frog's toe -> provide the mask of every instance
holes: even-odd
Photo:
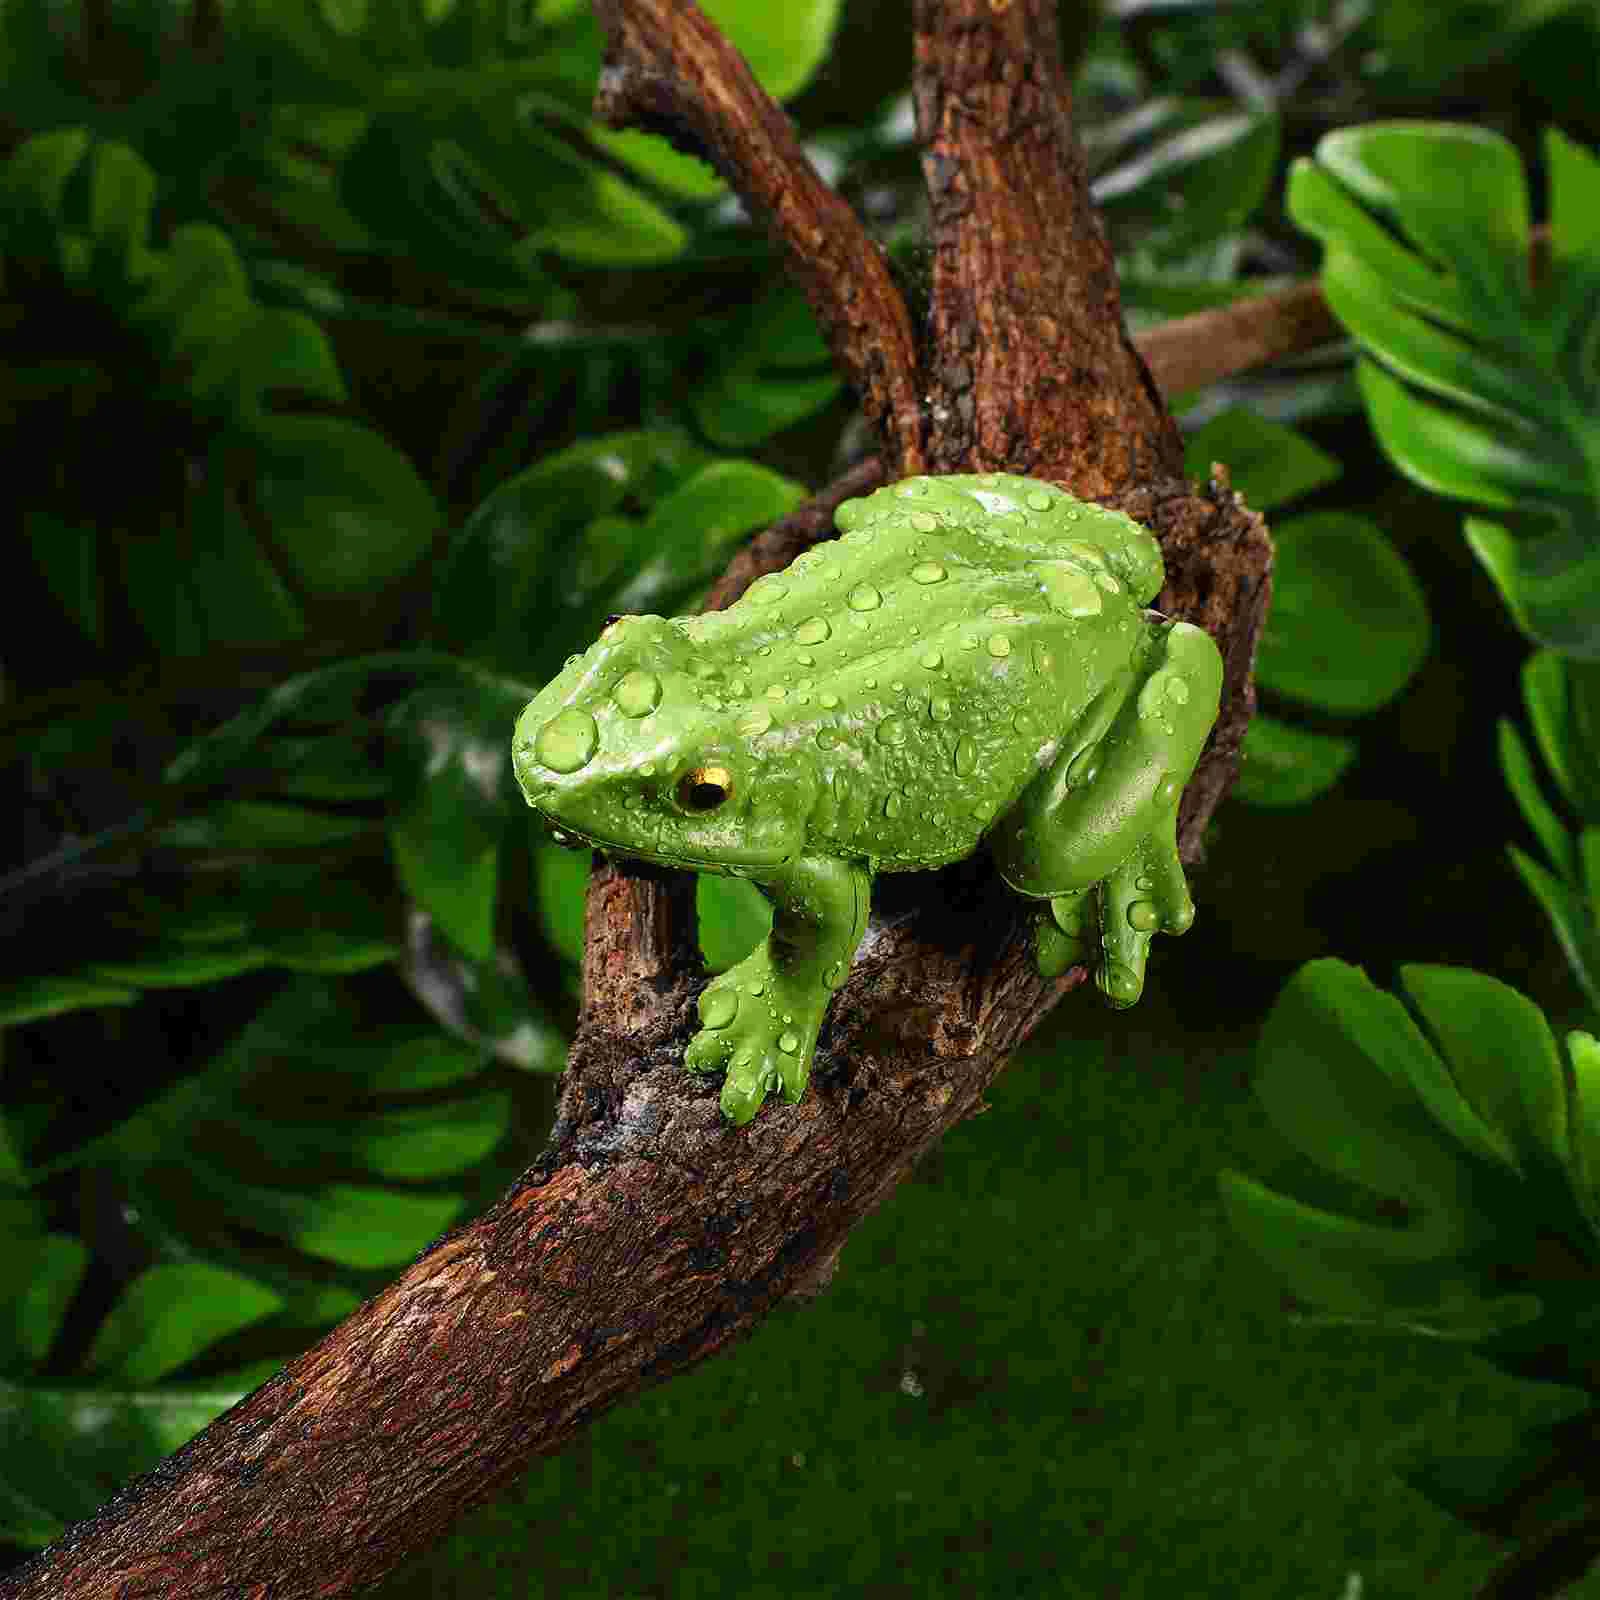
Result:
[[[1108,958],[1101,966],[1097,976],[1097,984],[1109,1003],[1119,1008],[1131,1007],[1141,998],[1144,985],[1144,970],[1142,960],[1137,968],[1130,964]]]
[[[735,1059],[724,1082],[720,1098],[720,1107],[725,1117],[735,1126],[743,1126],[752,1120],[764,1102],[769,1090],[777,1085],[777,1073],[761,1055],[747,1051]]]

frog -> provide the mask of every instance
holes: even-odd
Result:
[[[837,506],[837,535],[755,582],[727,608],[684,616],[620,615],[541,689],[515,721],[512,768],[525,799],[561,842],[655,864],[747,879],[773,904],[770,936],[701,991],[684,1067],[722,1082],[718,1104],[729,1124],[744,1126],[776,1090],[791,1107],[804,1096],[825,1014],[864,940],[875,874],[937,869],[986,848],[1003,882],[1034,905],[1033,962],[1044,979],[1084,964],[1116,1008],[1140,999],[1153,935],[1185,933],[1196,913],[1176,844],[1178,803],[1217,718],[1223,675],[1220,652],[1202,627],[1149,610],[1166,576],[1156,536],[1122,511],[1077,498],[1055,483],[1013,473],[912,475]]]

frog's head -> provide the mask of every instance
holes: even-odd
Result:
[[[685,624],[647,614],[615,618],[586,653],[573,659],[521,712],[513,737],[513,769],[528,803],[565,836],[625,855],[708,870],[776,866],[801,850],[815,785],[807,769],[776,740],[772,751],[759,751],[714,667],[708,666]]]

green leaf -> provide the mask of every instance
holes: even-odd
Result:
[[[468,855],[461,852],[460,841],[439,826],[440,808],[426,804],[397,821],[389,830],[397,869],[408,894],[428,911],[438,925],[460,949],[477,960],[489,960],[494,948],[494,915],[498,867],[498,848],[493,845]]]
[[[766,0],[706,0],[702,8],[736,46],[763,87],[776,99],[787,99],[798,93],[810,80],[826,56],[841,7],[841,0],[795,0],[775,8]]]
[[[372,431],[337,418],[272,415],[263,420],[259,434],[259,468],[254,490],[275,537],[299,576],[317,593],[349,594],[387,581],[408,570],[431,543],[443,520],[431,493],[405,456]]]
[[[146,1385],[179,1369],[221,1339],[274,1313],[283,1305],[281,1297],[254,1280],[202,1261],[152,1265],[129,1284],[99,1327],[84,1361],[85,1368],[110,1382]]]
[[[1554,134],[1550,139],[1552,253],[1561,259],[1537,289],[1531,280],[1529,202],[1520,159],[1510,142],[1488,130],[1443,124],[1394,122],[1338,131],[1319,142],[1316,162],[1296,162],[1289,186],[1289,213],[1326,245],[1322,282],[1331,307],[1361,343],[1360,385],[1374,430],[1399,469],[1429,489],[1512,514],[1505,524],[1475,516],[1466,525],[1469,544],[1497,585],[1519,627],[1536,640],[1583,658],[1600,658],[1600,490],[1593,464],[1600,456],[1600,264],[1592,219],[1600,203],[1600,160]]]
[[[289,804],[244,800],[221,803],[204,814],[183,818],[171,824],[159,835],[160,842],[170,848],[194,851],[261,851],[311,849],[347,843],[371,831],[375,825],[363,819],[346,817]]]
[[[763,528],[795,508],[806,497],[803,485],[751,462],[719,461],[703,467],[657,503],[649,516],[645,541],[651,555],[621,586],[611,589],[609,606],[622,613],[659,611],[720,572],[735,547],[754,529]]]
[[[1600,1011],[1600,923],[1577,889],[1553,875],[1512,845],[1507,852],[1520,877],[1538,902],[1556,935],[1570,968],[1587,995],[1591,1005]]]
[[[12,1292],[0,1304],[0,1365],[11,1371],[32,1370],[44,1361],[61,1328],[66,1312],[89,1264],[89,1251],[81,1240],[59,1233],[42,1234],[9,1240],[7,1254],[8,1272],[12,1278]]]
[[[1431,628],[1424,594],[1405,561],[1373,523],[1342,511],[1305,514],[1277,526],[1274,601],[1261,641],[1256,677],[1264,686],[1304,702],[1346,715],[1375,711],[1401,691],[1425,659],[1431,643]]]
[[[408,1261],[459,1217],[465,1202],[459,1193],[409,1192],[345,1183],[329,1183],[301,1190],[240,1183],[202,1160],[196,1160],[191,1169],[196,1182],[221,1212],[234,1223],[279,1238],[305,1252],[351,1268],[366,1269],[398,1265]]]
[[[1120,232],[1142,224],[1143,255],[1171,258],[1194,250],[1242,227],[1261,205],[1274,178],[1280,141],[1280,126],[1276,115],[1241,112],[1220,102],[1174,101],[1163,118],[1147,118],[1138,129],[1141,134],[1159,132],[1156,142],[1144,148],[1122,152],[1123,158],[1094,177],[1091,194],[1113,228]]]
[[[0,1026],[8,1026],[42,1019],[93,1006],[130,1004],[138,998],[136,990],[123,984],[79,975],[16,979],[0,986]]]
[[[1567,1033],[1566,1042],[1572,1073],[1572,1138],[1575,1184],[1591,1225],[1600,1233],[1600,1040],[1580,1029]]]
[[[100,560],[95,528],[59,517],[48,506],[27,507],[22,512],[23,531],[37,565],[51,591],[68,615],[92,641],[101,642],[103,611],[100,589]]]
[[[1251,720],[1244,737],[1239,778],[1232,796],[1247,804],[1272,808],[1303,806],[1335,785],[1357,756],[1357,742],[1352,738],[1315,732],[1290,725],[1258,712]]]
[[[749,449],[820,410],[843,390],[809,305],[796,289],[786,286],[761,299],[729,323],[713,351],[714,367],[689,393],[688,403],[695,422],[708,439],[724,449]]]
[[[1554,1037],[1540,1009],[1510,986],[1471,970],[1444,965],[1401,965],[1399,979],[1445,1059],[1456,1084],[1475,1111],[1523,1157],[1543,1157],[1561,1166],[1568,1161],[1564,1075]]]
[[[1270,421],[1242,407],[1232,407],[1211,419],[1185,440],[1185,471],[1188,478],[1206,481],[1214,461],[1227,465],[1233,486],[1243,492],[1253,508],[1266,512],[1336,481],[1343,470],[1339,463],[1292,428]]]
[[[309,1120],[296,1122],[253,1115],[241,1120],[240,1127],[258,1138],[262,1148],[284,1152],[284,1159],[306,1163],[321,1159],[361,1166],[379,1177],[398,1180],[439,1178],[467,1171],[485,1158],[503,1138],[510,1124],[511,1098],[501,1091],[458,1097],[441,1104],[376,1112],[345,1123]]]
[[[1416,1230],[1360,1223],[1280,1194],[1243,1175],[1225,1169],[1218,1178],[1226,1218],[1244,1242],[1289,1283],[1294,1293],[1334,1314],[1302,1318],[1316,1325],[1335,1320],[1376,1328],[1474,1338],[1531,1320],[1542,1310],[1537,1296],[1514,1296],[1487,1303],[1473,1295],[1460,1274],[1437,1270],[1448,1250]]]
[[[617,523],[605,519],[628,499],[647,500],[694,463],[675,436],[664,432],[615,433],[578,444],[536,463],[495,488],[468,518],[454,539],[435,597],[435,622],[447,642],[505,671],[533,672],[590,641],[578,632],[588,626],[598,586],[637,546],[616,540]],[[590,549],[590,529],[601,528],[600,549]],[[621,525],[642,541],[643,526],[630,522]]]
[[[143,988],[189,987],[219,982],[266,965],[267,953],[256,945],[238,944],[222,948],[197,948],[186,945],[165,946],[153,943],[141,950],[137,957],[127,962],[108,961],[92,963],[86,970],[91,979]]]
[[[1414,1229],[1439,1254],[1465,1249],[1484,1226],[1476,1208],[1479,1169],[1467,1152],[1494,1168],[1516,1170],[1515,1156],[1504,1135],[1487,1126],[1461,1097],[1444,1066],[1399,1000],[1374,987],[1362,972],[1336,960],[1307,962],[1290,980],[1268,1016],[1257,1047],[1258,1095],[1271,1121],[1298,1149],[1329,1171],[1377,1193],[1403,1199],[1423,1214]]]
[[[1576,854],[1573,842],[1558,814],[1546,799],[1539,784],[1531,756],[1513,724],[1501,718],[1497,725],[1498,748],[1502,774],[1526,821],[1544,849],[1549,861],[1559,875],[1570,878],[1576,871]]]

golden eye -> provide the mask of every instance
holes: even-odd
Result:
[[[719,766],[707,766],[693,769],[682,776],[677,783],[677,796],[680,806],[687,812],[700,814],[714,810],[723,804],[731,795],[733,783],[732,775],[727,769]]]

